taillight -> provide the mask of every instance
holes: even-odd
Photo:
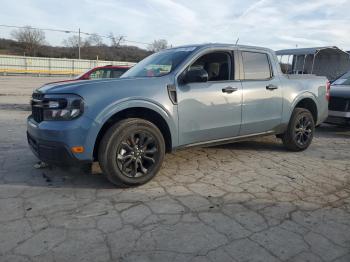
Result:
[[[329,81],[327,81],[326,86],[326,100],[329,101],[330,99],[330,89],[331,85]]]

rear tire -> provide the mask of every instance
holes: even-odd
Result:
[[[295,108],[292,114],[288,127],[287,131],[283,134],[282,139],[284,145],[288,150],[295,151],[302,151],[308,148],[312,141],[315,129],[315,124],[312,115],[309,110],[302,108]]]
[[[99,147],[98,158],[102,171],[113,184],[118,185],[123,185],[134,186],[144,184],[153,178],[159,170],[163,161],[165,153],[165,143],[161,131],[152,123],[143,119],[133,118],[129,118],[121,121],[113,125],[106,133],[102,139]]]

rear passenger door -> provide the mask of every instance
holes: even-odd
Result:
[[[258,51],[242,50],[240,51],[241,67],[241,76],[243,90],[242,121],[240,135],[246,135],[264,132],[272,130],[276,128],[280,125],[282,116],[282,91],[278,77],[274,75],[273,64],[275,62],[269,53]]]

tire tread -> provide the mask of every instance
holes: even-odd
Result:
[[[312,135],[314,134],[314,130],[315,124],[312,115],[310,111],[304,108],[295,108],[290,119],[287,130],[286,131],[282,136],[282,141],[284,145],[288,150],[296,152],[306,150],[311,143],[313,137],[312,136],[311,140],[306,147],[302,147],[298,146],[294,140],[294,136],[293,131],[294,127],[294,123],[298,115],[303,114],[309,114],[310,119],[312,120],[313,126]]]
[[[146,126],[156,132],[160,139],[161,155],[161,162],[162,162],[165,152],[165,144],[164,139],[159,129],[152,123],[146,120],[138,118],[127,118],[116,123],[109,128],[103,137],[99,146],[98,153],[98,159],[102,171],[107,177],[109,181],[116,185],[123,186],[135,186],[143,184],[147,182],[154,177],[161,165],[160,163],[158,168],[150,178],[146,180],[132,181],[127,178],[124,179],[122,173],[118,174],[113,167],[113,163],[110,161],[108,153],[113,145],[114,140],[118,135],[122,134],[125,129],[131,126]]]

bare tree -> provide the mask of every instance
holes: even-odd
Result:
[[[67,38],[62,41],[63,46],[71,48],[77,48],[79,45],[79,36],[77,35],[73,35]],[[90,43],[85,39],[81,37],[80,38],[80,46],[82,47],[86,47],[90,46]]]
[[[68,39],[63,40],[63,45],[66,47],[72,47],[70,48],[78,47],[79,45],[79,36],[77,35],[73,35],[67,38]]]
[[[15,39],[19,42],[23,44],[26,53],[30,54],[31,55],[35,55],[37,50],[41,45],[45,44],[45,35],[44,31],[39,29],[35,29],[29,26],[26,26],[26,27],[14,30],[11,33],[12,37]]]
[[[168,44],[166,40],[164,39],[160,39],[158,40],[154,40],[152,44],[149,45],[147,49],[150,51],[155,52],[157,52],[164,49],[168,48]]]
[[[123,36],[116,36],[111,32],[108,36],[111,40],[111,46],[114,47],[119,47],[121,43],[121,41],[122,43],[125,37]]]
[[[99,46],[99,47],[103,45],[103,41],[101,37],[97,34],[93,34],[91,35],[86,39],[85,44],[88,46]]]

